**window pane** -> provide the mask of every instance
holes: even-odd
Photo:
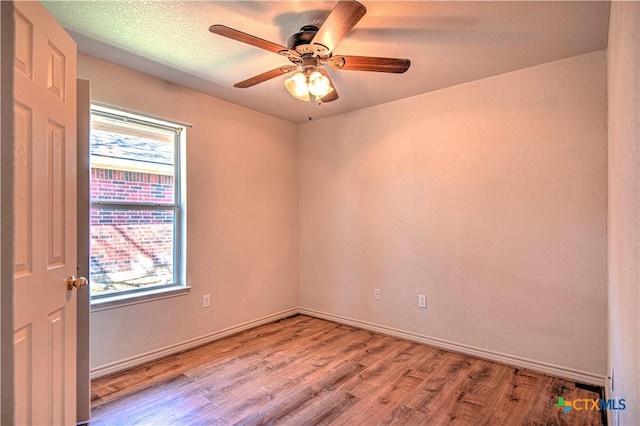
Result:
[[[146,127],[139,124],[116,120],[93,114],[92,118],[91,145],[91,201],[126,203],[164,204],[171,205],[175,203],[175,132],[169,129]]]
[[[150,210],[130,209],[110,209],[92,208],[90,217],[91,223],[90,270],[91,294],[94,296],[171,284],[175,283],[174,274],[174,253],[175,215],[173,210],[167,209]]]

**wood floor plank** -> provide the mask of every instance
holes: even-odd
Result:
[[[307,384],[300,387],[287,395],[282,395],[282,398],[272,401],[272,403],[242,419],[239,423],[248,425],[259,424],[272,423],[276,421],[283,421],[286,416],[295,416],[297,412],[304,410],[309,406],[321,404],[323,399],[331,399],[331,394],[336,394],[333,390],[341,383],[361,371],[363,367],[355,362],[349,361],[344,361],[337,366],[312,380],[307,380]],[[326,410],[333,407],[324,405]],[[353,398],[351,395],[347,400]],[[342,395],[341,399],[347,395]]]
[[[468,425],[571,424],[602,425],[600,411],[582,411],[565,414],[553,406],[559,395],[568,400],[580,398],[598,399],[598,393],[578,387],[573,382],[495,363],[307,316],[299,315],[236,334],[204,346],[92,382],[92,425],[247,425],[270,424],[297,425],[429,425],[452,424]]]
[[[302,425],[319,425],[330,424],[343,413],[349,410],[353,405],[359,401],[358,398],[346,392],[340,391],[334,392],[325,392],[318,398],[310,403],[300,407],[280,419],[281,424]]]

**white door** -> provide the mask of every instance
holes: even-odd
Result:
[[[36,424],[63,425],[76,424],[76,293],[67,289],[67,277],[76,274],[76,44],[39,2],[15,2],[15,99],[14,114],[15,128],[14,145],[15,167],[14,199],[15,229],[14,251],[15,261],[14,317],[15,381],[15,419],[17,424]]]

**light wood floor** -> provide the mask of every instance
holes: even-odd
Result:
[[[565,414],[553,406],[561,395],[565,400],[601,398],[596,389],[583,388],[569,381],[437,349],[423,345],[306,316],[296,316],[256,328],[187,352],[173,356],[117,375],[95,380],[92,385],[92,425],[121,425],[125,424],[170,425],[284,424],[291,425],[334,424],[339,425],[415,424],[558,425],[572,424],[589,425],[603,424],[600,411],[571,411]]]

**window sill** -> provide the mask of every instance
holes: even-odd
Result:
[[[176,287],[151,290],[147,292],[134,294],[129,294],[103,298],[91,301],[91,312],[96,312],[138,304],[150,302],[163,299],[181,296],[188,294],[191,288],[190,286],[184,286],[182,287]]]

